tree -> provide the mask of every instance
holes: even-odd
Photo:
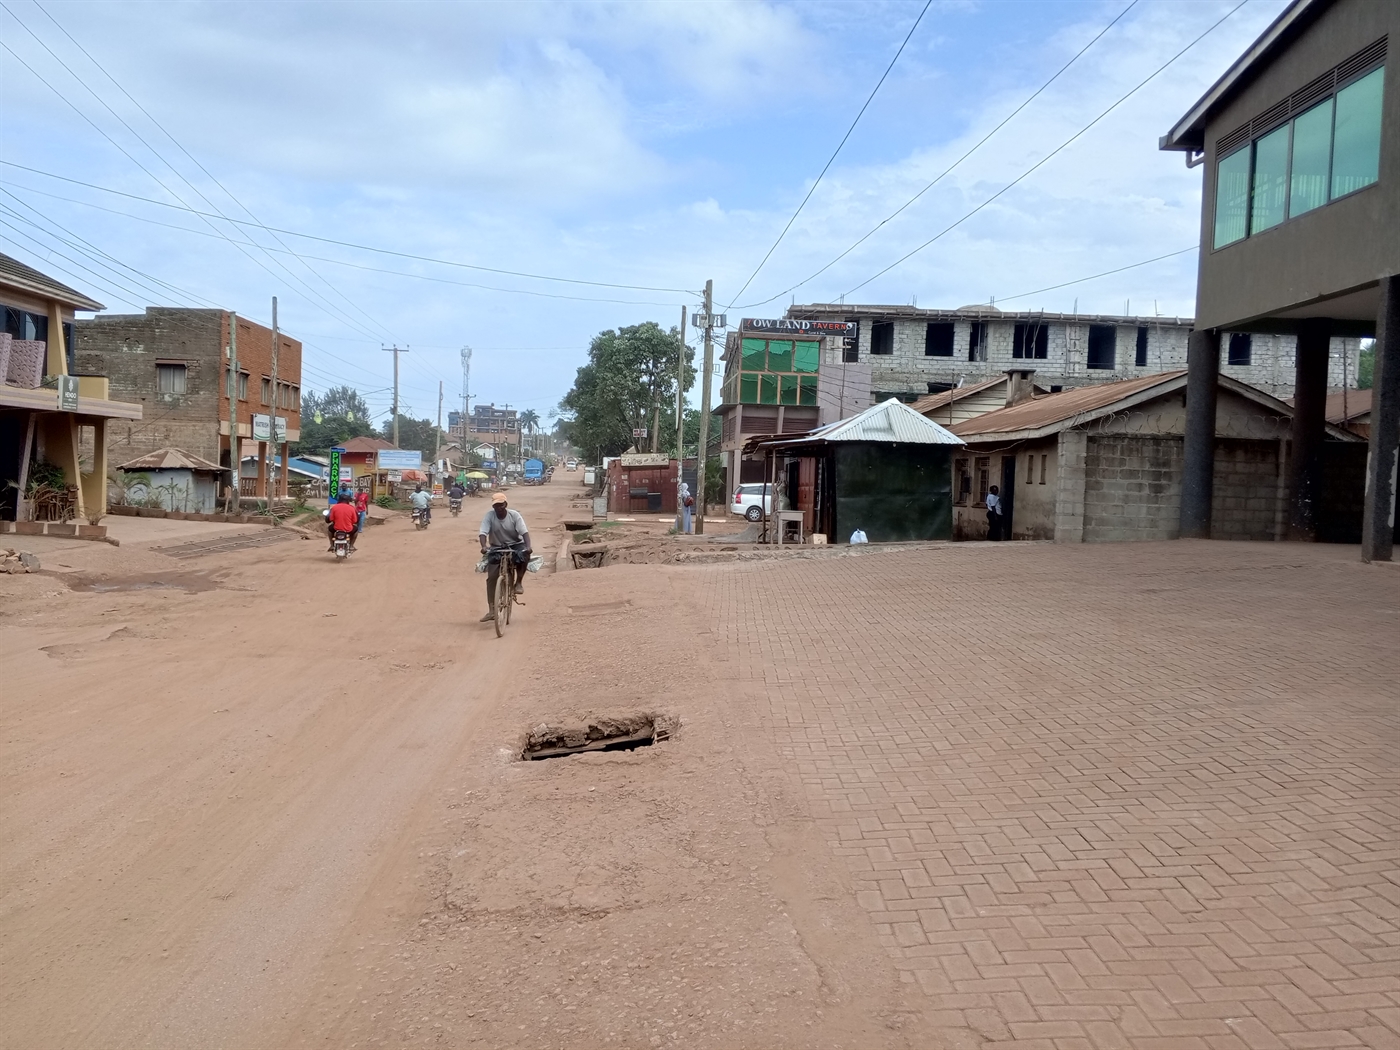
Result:
[[[1375,355],[1375,340],[1366,340],[1359,353],[1357,377],[1357,385],[1359,389],[1371,389],[1373,384]]]
[[[569,442],[583,451],[591,461],[598,462],[602,457],[619,454],[634,444],[633,429],[654,427],[658,409],[663,417],[675,410],[677,357],[681,339],[676,327],[666,331],[652,321],[637,325],[602,332],[593,339],[589,349],[589,362],[578,370],[574,386],[560,403],[560,411],[567,414],[567,425],[562,428]],[[688,390],[694,379],[693,349],[685,347],[683,385]]]
[[[422,452],[425,464],[432,464],[438,448],[438,438],[440,433],[433,421],[427,419],[415,420],[400,414],[399,419],[399,448],[407,450],[417,450]],[[383,424],[381,436],[386,440],[392,441],[394,428],[392,419]],[[443,444],[447,442],[446,434],[442,434]]]
[[[354,437],[375,434],[369,407],[358,391],[347,385],[330,388],[325,394],[318,396],[309,390],[302,398],[301,408],[300,439],[292,446],[292,454],[298,455],[306,453],[324,455],[330,448]]]

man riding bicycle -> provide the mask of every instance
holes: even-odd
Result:
[[[523,579],[532,550],[527,526],[519,512],[508,508],[507,498],[504,492],[497,492],[492,497],[492,506],[483,519],[479,532],[479,541],[482,552],[487,553],[489,548],[509,548],[511,578],[516,596],[523,593]],[[495,588],[501,571],[502,555],[497,553],[489,559],[486,587],[488,611],[479,622],[489,622],[495,618],[494,603]]]

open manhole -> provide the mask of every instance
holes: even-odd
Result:
[[[539,725],[528,734],[520,756],[526,761],[565,757],[586,752],[632,750],[669,739],[674,728],[674,721],[663,716],[640,715],[597,719],[581,725],[565,726]]]

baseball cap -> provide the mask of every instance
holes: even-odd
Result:
[[[497,492],[492,495],[491,502],[493,506],[502,503],[507,503],[507,495],[503,492]]]

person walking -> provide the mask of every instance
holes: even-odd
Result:
[[[998,486],[992,485],[985,500],[987,509],[988,529],[988,540],[1003,540],[1003,509]]]
[[[681,533],[686,534],[692,533],[693,521],[693,514],[695,502],[694,498],[691,494],[688,484],[682,482],[680,492],[682,516],[682,522]]]
[[[357,521],[356,536],[363,534],[367,518],[367,510],[369,502],[369,494],[367,489],[360,489],[355,493],[354,504],[357,514]]]

